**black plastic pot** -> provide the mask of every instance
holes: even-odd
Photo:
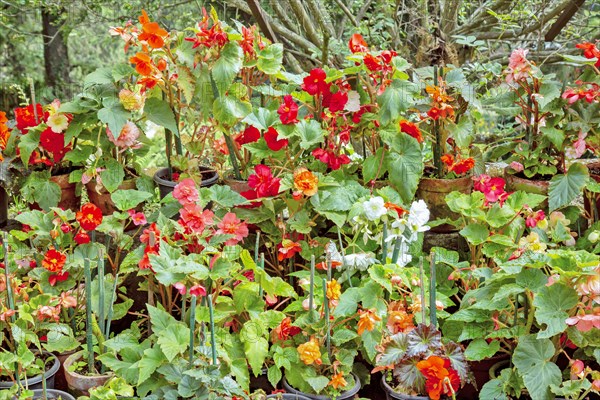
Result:
[[[285,390],[291,394],[303,396],[309,399],[316,400],[331,400],[331,398],[327,396],[305,393],[299,391],[290,386],[284,376],[282,381],[282,385]],[[350,399],[354,398],[354,395],[358,393],[361,388],[361,385],[359,377],[356,374],[352,373],[355,383],[354,387],[342,393],[336,397],[336,400],[341,400]]]
[[[304,396],[297,394],[285,393],[281,393],[283,394],[276,394],[267,396],[266,399],[272,399],[291,400],[310,400],[310,399]]]
[[[173,191],[178,182],[173,181],[169,180],[169,168],[161,168],[155,173],[153,178],[157,185],[158,185],[161,199],[165,197]],[[216,184],[219,178],[218,173],[214,170],[208,167],[200,166],[199,168],[202,178],[201,187],[208,187],[212,186]]]
[[[37,375],[33,377],[26,380],[21,377],[21,385],[26,388],[32,390],[39,389],[43,389],[42,381],[45,377],[46,383],[46,389],[54,389],[54,378],[60,367],[60,363],[55,355],[49,353],[45,353],[52,358],[53,362],[50,368],[43,374]],[[11,387],[15,384],[12,381],[8,382],[4,381],[0,381],[0,389],[6,389]]]
[[[381,380],[381,386],[385,392],[387,400],[399,399],[404,400],[427,400],[430,398],[427,396],[414,396],[408,395],[401,393],[395,392],[392,388],[386,381],[385,374]]]
[[[57,390],[47,389],[46,394],[46,400],[57,400],[59,399],[64,400],[76,400],[76,398],[68,393],[61,391]],[[43,390],[39,389],[40,390],[34,390],[34,395],[31,400],[37,400],[44,399]]]

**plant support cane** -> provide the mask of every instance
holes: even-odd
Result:
[[[15,308],[12,285],[10,278],[10,271],[8,255],[8,234],[5,232],[3,232],[3,242],[5,273],[6,290],[9,309],[14,310]],[[15,363],[15,377],[17,382],[18,388],[18,393],[20,396],[21,390],[21,385],[19,376],[19,372],[18,363]],[[16,320],[14,313],[10,318],[12,323],[14,324]]]
[[[431,325],[435,326],[437,325],[436,306],[436,255],[434,250],[431,254],[431,266],[430,289],[430,315]]]
[[[85,287],[86,303],[86,336],[88,371],[90,375],[94,373],[94,355],[93,348],[92,315],[92,311],[91,274],[90,259],[85,257],[84,264]]]

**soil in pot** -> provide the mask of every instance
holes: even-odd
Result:
[[[170,193],[171,193],[178,182],[171,180],[169,176],[169,168],[162,168],[155,172],[153,179],[157,185],[158,185],[161,199],[165,197]],[[208,167],[202,166],[198,166],[202,178],[201,187],[208,187],[212,186],[216,184],[219,178],[218,173],[214,170]]]
[[[331,398],[327,396],[300,392],[289,385],[284,375],[282,382],[282,385],[286,392],[293,394],[297,394],[313,400],[330,400]],[[352,373],[352,376],[354,380],[354,385],[348,390],[342,393],[336,397],[336,400],[340,400],[353,399],[359,391],[361,387],[360,379],[356,374]]]
[[[25,381],[24,377],[20,377],[21,383],[22,386],[31,390],[39,389],[43,388],[42,380],[46,379],[46,387],[50,389],[54,389],[55,380],[55,376],[61,365],[56,356],[50,353],[44,353],[44,357],[50,357],[52,360],[46,359],[46,371],[43,375],[41,374],[32,377],[28,377]],[[0,390],[3,389],[12,387],[15,383],[11,381],[0,381]]]
[[[445,198],[450,192],[457,191],[467,194],[471,193],[473,185],[472,177],[467,176],[456,179],[448,179],[422,178],[417,189],[415,197],[418,199],[423,199],[427,205],[430,212],[430,220],[443,219],[457,220],[461,216],[451,211],[447,205]],[[443,224],[432,228],[430,232],[453,232],[457,230],[455,227],[449,224]]]
[[[77,400],[71,395],[63,391],[58,390],[46,389],[46,400]],[[34,390],[34,395],[31,400],[39,400],[44,399],[44,395],[43,390],[39,389],[40,390]]]
[[[101,386],[113,375],[109,373],[96,375],[83,375],[70,370],[73,365],[74,364],[82,359],[84,352],[80,351],[73,354],[66,359],[63,365],[66,380],[71,393],[76,396],[89,396],[89,389]]]

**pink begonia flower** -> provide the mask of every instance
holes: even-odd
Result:
[[[587,296],[600,305],[600,268],[596,268],[593,272],[594,274],[583,278],[580,280],[578,285],[576,288],[578,293],[583,296]]]
[[[110,141],[117,146],[123,148],[135,148],[140,146],[137,140],[140,134],[139,128],[132,122],[128,121],[123,127],[117,138],[115,138],[113,134],[107,126],[106,130],[107,134],[109,141]]]
[[[97,185],[101,185],[102,183],[100,172],[102,172],[106,169],[102,168],[96,168],[95,173],[88,173],[88,171],[86,171],[82,174],[81,183],[85,185],[85,184],[89,183],[94,177],[96,179]]]
[[[217,226],[219,228],[216,232],[216,234],[223,234],[234,235],[234,237],[226,241],[225,245],[231,246],[235,245],[246,237],[248,236],[249,232],[246,223],[237,218],[236,214],[228,212]]]
[[[180,282],[176,282],[178,283],[173,284],[173,286],[181,295],[185,295],[187,291],[187,290],[186,286],[182,283]]]
[[[514,50],[509,58],[509,62],[507,70],[505,71],[507,74],[506,78],[506,82],[510,84],[511,83],[522,80],[527,78],[529,74],[531,69],[531,65],[527,58],[528,50],[526,49],[519,48]]]
[[[199,199],[199,193],[196,187],[196,184],[194,180],[190,178],[187,178],[180,181],[175,187],[173,191],[173,197],[178,200],[180,204],[184,206],[196,203]]]
[[[567,147],[565,152],[567,157],[571,159],[577,159],[581,157],[585,152],[587,148],[585,140],[588,134],[584,132],[580,132],[577,139],[571,147]]]
[[[585,315],[580,315],[566,319],[566,324],[570,326],[575,326],[579,331],[584,332],[588,332],[593,328],[600,329],[600,314],[589,314]]]
[[[509,164],[509,166],[510,168],[517,172],[522,172],[524,169],[524,165],[516,161],[514,161]]]
[[[138,226],[145,225],[147,222],[146,218],[143,212],[136,212],[132,209],[133,210],[128,210],[128,213],[132,220],[135,226]]]
[[[209,210],[204,210],[196,204],[190,204],[183,207],[180,211],[180,218],[179,222],[180,224],[194,233],[202,233],[207,225],[212,225],[214,213]]]
[[[206,290],[203,286],[199,285],[195,285],[191,287],[189,291],[190,295],[198,296],[201,297],[206,296]]]

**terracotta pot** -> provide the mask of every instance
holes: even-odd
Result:
[[[82,359],[84,352],[80,351],[73,354],[66,359],[63,366],[65,376],[70,392],[77,396],[89,396],[89,389],[101,386],[109,379],[113,376],[111,373],[88,376],[79,374],[75,372],[69,371],[69,368],[76,362]]]
[[[64,391],[68,391],[68,385],[65,376],[64,369],[60,367],[55,376],[55,382],[54,386],[57,390]],[[73,351],[68,351],[60,354],[56,354],[56,356],[61,365],[63,365],[66,359],[78,350],[71,350]]]
[[[111,193],[106,190],[103,185],[97,185],[96,181],[92,180],[86,184],[89,201],[97,206],[101,209],[103,215],[112,215],[117,209],[111,197]],[[127,179],[119,186],[117,190],[136,189],[136,183],[135,179]]]
[[[39,389],[43,388],[42,380],[45,379],[46,381],[46,387],[49,389],[54,389],[54,378],[59,369],[61,365],[56,356],[50,353],[44,353],[52,358],[53,362],[48,370],[43,374],[37,375],[31,378],[28,378],[26,382],[21,376],[21,385],[31,390]],[[11,380],[10,382],[0,381],[0,389],[6,389],[11,387],[15,384]]]
[[[50,181],[57,184],[61,191],[61,196],[59,201],[57,207],[67,210],[68,209],[75,211],[79,210],[80,206],[80,196],[76,195],[76,191],[77,183],[69,183],[69,174],[50,176]],[[39,210],[42,208],[36,203],[34,203],[29,207],[34,210]]]
[[[46,395],[45,399],[50,400],[56,400],[60,399],[65,400],[77,400],[73,396],[68,393],[59,390],[47,389],[46,391]],[[32,400],[44,399],[44,394],[42,389],[34,390],[34,394]]]
[[[590,218],[590,223],[594,223],[600,221],[600,194],[591,192],[584,188],[584,207],[586,215]],[[595,182],[600,183],[600,161],[596,161],[587,164],[590,176]]]
[[[394,391],[392,387],[387,383],[385,375],[381,378],[381,386],[385,392],[387,400],[401,399],[404,400],[429,400],[429,396],[413,396],[401,393]]]
[[[290,393],[303,396],[309,399],[316,400],[331,400],[331,398],[327,396],[305,393],[299,391],[290,386],[284,376],[282,381],[282,385],[285,390]],[[354,387],[342,393],[335,398],[337,400],[353,399],[360,389],[361,387],[360,379],[356,374],[352,373],[355,383]]]
[[[467,385],[461,389],[459,395],[457,396],[459,400],[470,400],[478,397],[478,392],[483,386],[486,383],[490,380],[489,372],[494,365],[503,361],[507,362],[510,358],[510,354],[502,354],[490,358],[475,362],[470,362],[470,368],[475,379],[475,383]]]
[[[539,180],[529,179],[511,174],[505,172],[506,190],[510,192],[518,191],[522,191],[527,193],[543,195],[548,196],[550,180]],[[546,200],[538,206],[542,209],[548,209],[548,201]]]
[[[457,191],[467,194],[471,193],[473,185],[472,179],[469,175],[458,179],[448,179],[422,178],[419,183],[416,193],[416,198],[424,200],[428,207],[431,215],[430,220],[442,219],[446,218],[454,220],[460,218],[460,215],[451,211],[446,203],[445,198],[450,192]],[[432,232],[452,232],[458,230],[450,224],[443,224],[431,229]]]
[[[177,182],[169,180],[169,168],[162,168],[155,173],[153,178],[157,185],[158,185],[161,199],[165,197],[172,192],[177,183]],[[211,168],[203,166],[199,166],[199,170],[202,178],[201,187],[208,187],[212,186],[217,183],[219,177],[216,171]]]
[[[246,192],[247,191],[252,190],[252,188],[251,188],[246,180],[239,180],[232,178],[223,178],[223,183],[228,186],[234,191],[238,193]]]

